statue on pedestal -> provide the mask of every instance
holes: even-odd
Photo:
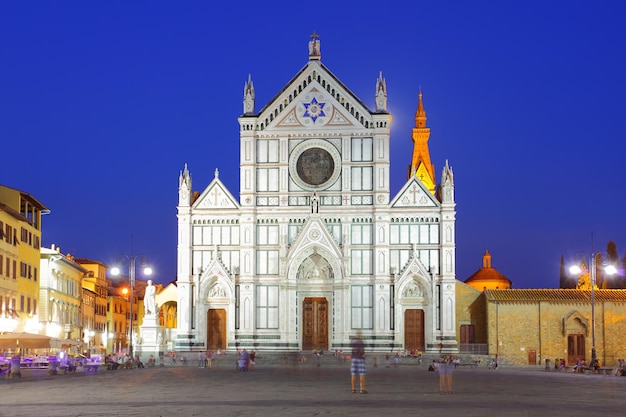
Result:
[[[148,284],[145,290],[144,303],[145,315],[156,315],[156,305],[155,301],[156,287],[153,285],[151,280],[148,280],[147,283]]]

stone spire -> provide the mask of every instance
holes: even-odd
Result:
[[[381,71],[377,80],[376,85],[376,112],[387,112],[387,99],[386,82],[382,75],[382,71]]]
[[[321,60],[321,48],[320,44],[319,35],[314,31],[312,35],[310,35],[311,39],[311,41],[309,41],[309,60]]]
[[[244,115],[249,115],[254,114],[255,108],[255,92],[252,80],[251,79],[251,74],[249,74],[248,79],[244,86],[243,111]]]
[[[415,176],[425,185],[433,195],[435,192],[435,184],[434,165],[431,164],[428,143],[430,132],[430,128],[426,127],[426,114],[423,103],[422,92],[420,91],[418,97],[418,107],[415,116],[415,127],[412,131],[412,138],[414,145],[412,159],[409,169],[408,178]]]
[[[180,172],[179,177],[179,206],[191,206],[191,194],[192,184],[191,175],[188,169],[187,163],[184,166],[184,170]]]
[[[442,170],[441,181],[438,192],[438,199],[443,203],[454,203],[455,196],[454,195],[454,177],[452,169],[449,164],[447,159],[444,166]]]

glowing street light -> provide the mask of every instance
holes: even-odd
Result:
[[[121,255],[128,260],[129,268],[129,274],[128,272],[130,295],[129,299],[130,301],[130,307],[129,311],[130,315],[129,344],[129,355],[132,361],[133,359],[133,311],[134,291],[135,281],[136,265],[139,264],[142,268],[143,275],[148,276],[152,274],[152,269],[147,264],[147,258],[143,255],[134,255],[133,250],[133,240],[131,236],[131,250],[130,255]],[[110,271],[113,276],[119,276],[121,273],[120,267],[114,266]]]
[[[592,331],[592,356],[590,365],[593,369],[596,365],[597,361],[595,339],[595,298],[596,276],[596,269],[597,257],[601,255],[592,251],[589,265],[591,265],[589,269],[591,290],[591,317],[592,325],[591,323]],[[603,261],[604,271],[608,275],[613,275],[617,273],[617,270],[615,266],[610,264],[605,264]],[[585,271],[578,265],[572,265],[569,269],[570,273],[574,275],[580,275]]]

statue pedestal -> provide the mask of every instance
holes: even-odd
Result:
[[[146,315],[143,319],[143,323],[140,327],[140,340],[136,347],[135,351],[138,356],[139,354],[143,363],[147,364],[151,354],[156,361],[165,351],[166,347],[163,343],[163,338],[161,326],[158,322],[158,317],[155,315]]]

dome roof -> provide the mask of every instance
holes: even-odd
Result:
[[[511,281],[495,269],[491,267],[491,256],[487,250],[483,256],[483,267],[476,272],[463,282],[481,291],[485,289],[510,289],[512,284]]]

